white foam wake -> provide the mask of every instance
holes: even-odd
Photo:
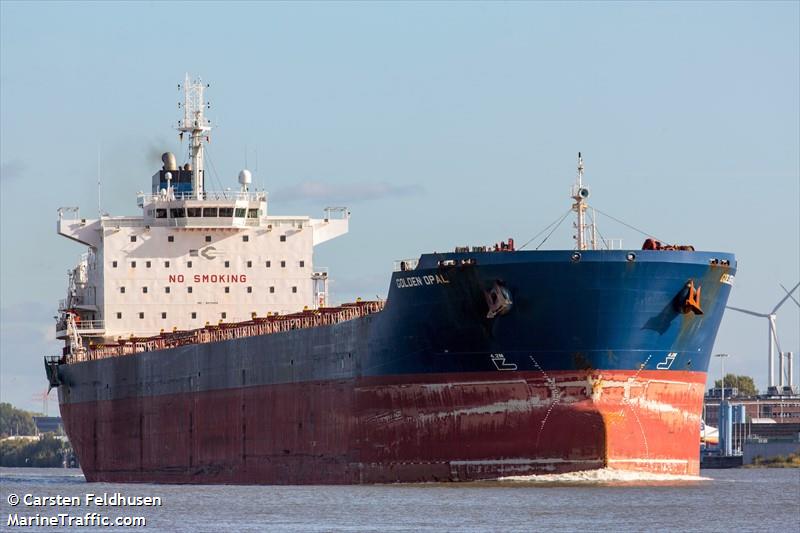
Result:
[[[692,481],[711,481],[711,478],[689,475],[665,474],[603,468],[599,469],[580,471],[558,474],[549,474],[499,477],[497,481],[508,482],[541,483],[584,483],[588,484],[597,483],[626,483]]]

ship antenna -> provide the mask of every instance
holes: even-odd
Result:
[[[98,219],[102,218],[101,201],[101,160],[100,145],[98,142],[97,149],[97,199],[98,215]]]
[[[578,161],[576,183],[571,192],[571,197],[575,202],[571,209],[576,212],[577,218],[575,225],[576,231],[574,238],[576,241],[576,249],[581,250],[587,249],[586,235],[587,231],[587,226],[585,220],[587,205],[586,201],[589,196],[589,189],[583,185],[583,181],[584,167],[581,153],[579,151],[578,156]]]
[[[203,84],[199,77],[191,82],[187,72],[183,86],[184,94],[184,100],[183,104],[184,116],[182,120],[178,122],[178,130],[182,133],[190,133],[192,169],[192,187],[194,198],[202,199],[204,190],[204,143],[210,140],[209,134],[211,129],[210,120],[206,119],[203,111],[211,105],[204,100],[204,89],[210,86]]]

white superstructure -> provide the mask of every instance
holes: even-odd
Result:
[[[163,154],[164,167],[153,176],[152,193],[139,195],[140,216],[125,217],[103,216],[98,219],[81,218],[76,208],[61,208],[58,213],[58,233],[89,247],[76,267],[69,271],[68,297],[60,303],[56,336],[84,344],[155,335],[164,332],[193,329],[222,322],[238,322],[277,313],[286,314],[327,305],[327,272],[313,269],[313,247],[348,232],[349,213],[346,208],[327,208],[323,218],[316,219],[305,216],[269,216],[266,192],[250,192],[251,174],[246,169],[239,174],[240,191],[208,192],[203,185],[203,146],[211,127],[203,115],[202,87],[186,79],[185,116],[178,129],[191,134],[190,162],[179,168],[172,153]]]

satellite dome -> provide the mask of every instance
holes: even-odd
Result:
[[[252,183],[252,172],[246,169],[244,169],[239,172],[238,179],[239,183],[243,185],[247,185]]]

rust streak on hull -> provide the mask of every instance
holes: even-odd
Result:
[[[464,373],[413,375],[269,385],[61,405],[62,415],[88,481],[129,482],[261,484],[369,483],[477,480],[512,475],[575,471],[607,467],[689,475],[699,474],[698,431],[705,374],[699,371],[548,371],[549,383],[540,372],[515,372],[512,379],[500,380],[497,373]]]

